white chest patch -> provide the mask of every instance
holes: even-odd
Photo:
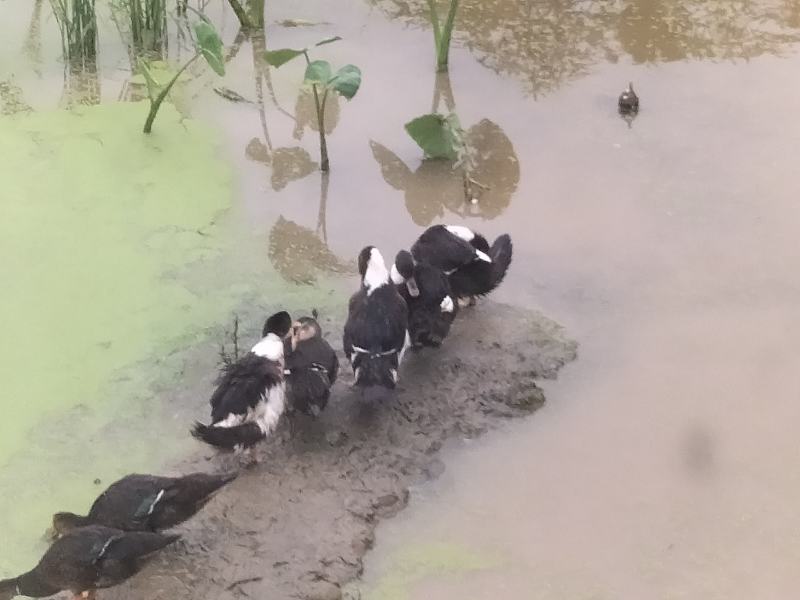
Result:
[[[390,275],[392,283],[399,285],[405,282],[403,276],[399,272],[394,264],[393,264],[391,268]]]
[[[468,242],[470,242],[475,236],[474,232],[467,227],[463,226],[453,225],[449,225],[445,227],[450,233]]]
[[[368,297],[376,289],[388,283],[389,279],[389,273],[387,269],[383,258],[380,252],[377,248],[372,248],[369,260],[363,281],[367,291]]]
[[[454,308],[454,304],[452,299],[449,295],[444,298],[440,304],[441,311],[447,313],[453,312]]]
[[[270,332],[268,335],[252,347],[251,352],[260,357],[266,358],[273,361],[278,361],[283,358],[284,344],[277,335]]]
[[[265,391],[261,401],[254,410],[253,419],[266,437],[277,427],[279,421],[285,410],[285,384],[281,383],[280,385],[272,387]]]

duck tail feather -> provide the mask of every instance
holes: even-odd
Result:
[[[243,424],[232,427],[218,427],[211,425],[207,425],[197,422],[193,427],[191,432],[193,436],[211,446],[221,449],[231,451],[241,448],[249,448],[266,438],[266,434],[257,423],[253,422]]]
[[[492,259],[492,265],[491,288],[492,290],[499,286],[502,282],[512,261],[513,245],[509,234],[503,234],[496,239],[492,245],[489,254]]]

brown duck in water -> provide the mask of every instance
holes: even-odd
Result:
[[[95,500],[87,516],[64,512],[55,514],[53,518],[53,528],[56,534],[62,535],[73,529],[90,525],[100,525],[127,531],[159,531],[172,528],[192,517],[210,500],[214,493],[235,479],[236,475],[195,473],[177,478],[133,474],[126,476],[113,484]]]
[[[62,591],[69,591],[79,598],[93,599],[97,589],[113,587],[123,582],[141,570],[147,557],[177,540],[180,536],[146,532],[127,532],[100,526],[90,526],[71,531],[56,541],[47,551],[34,569],[15,578],[0,581],[0,600],[10,600],[18,596],[37,598],[49,597]]]

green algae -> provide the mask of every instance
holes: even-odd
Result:
[[[99,400],[97,393],[108,374],[140,358],[158,340],[181,332],[198,317],[199,299],[167,274],[168,267],[199,260],[214,250],[199,232],[230,202],[230,172],[214,156],[214,141],[208,132],[173,118],[166,131],[151,139],[137,134],[144,106],[117,104],[72,111],[56,111],[0,121],[0,152],[4,157],[1,176],[4,193],[0,231],[4,288],[0,303],[5,341],[0,358],[0,372],[9,409],[0,426],[0,462],[8,458],[43,411],[78,403],[90,405]],[[173,233],[168,242],[158,237]]]
[[[463,574],[497,567],[501,562],[498,557],[476,552],[466,547],[452,543],[436,543],[432,542],[407,546],[393,554],[383,576],[378,579],[375,584],[366,589],[361,589],[361,597],[365,600],[406,600],[411,597],[411,588],[416,584],[431,576],[439,576],[456,577]]]
[[[295,306],[331,306],[339,299],[323,286],[291,291],[267,264],[266,240],[250,239],[220,224],[233,197],[230,167],[218,158],[216,133],[190,120],[182,120],[172,106],[164,106],[158,130],[148,137],[138,133],[147,105],[125,103],[0,118],[0,179],[3,183],[0,220],[0,250],[2,254],[0,312],[4,343],[0,352],[4,417],[0,423],[0,511],[1,517],[0,578],[30,566],[45,545],[40,536],[57,510],[84,511],[103,487],[91,485],[96,477],[105,484],[128,472],[154,469],[191,447],[185,412],[169,404],[171,392],[182,387],[192,351],[218,336],[217,326],[243,305],[259,307],[285,301]]]

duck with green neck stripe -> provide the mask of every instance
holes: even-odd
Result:
[[[100,526],[89,526],[76,529],[56,540],[33,569],[17,577],[0,581],[0,600],[10,600],[18,596],[41,598],[51,596],[63,591],[69,591],[77,598],[93,599],[97,590],[118,585],[139,572],[148,558],[158,551],[178,540],[180,536],[148,532],[127,532]]]
[[[129,475],[115,482],[95,500],[86,516],[65,512],[55,514],[53,518],[53,529],[56,535],[61,536],[74,529],[91,525],[100,525],[127,531],[160,531],[169,529],[191,518],[223,487],[235,479],[236,474],[216,474],[195,473],[180,477],[166,477],[135,474]]]

